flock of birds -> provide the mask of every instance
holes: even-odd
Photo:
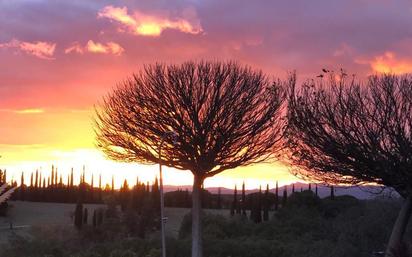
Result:
[[[316,77],[318,78],[322,78],[326,75],[325,74],[333,72],[333,71],[323,68],[322,71],[323,73],[320,74]],[[340,69],[340,73],[342,77],[344,77],[348,75],[341,67]],[[355,75],[354,73],[353,76]]]

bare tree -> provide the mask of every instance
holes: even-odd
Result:
[[[279,81],[272,83],[263,73],[233,62],[187,62],[181,65],[166,65],[158,64],[145,66],[142,71],[122,83],[104,99],[97,113],[96,121],[97,145],[113,160],[153,164],[158,163],[183,170],[190,170],[194,176],[192,199],[192,257],[202,257],[201,221],[201,206],[200,189],[204,180],[225,170],[261,162],[273,157],[272,152],[281,148],[281,141],[284,124],[281,118],[284,95],[283,84]],[[176,140],[166,136],[162,151],[162,160],[158,159],[157,149],[163,135],[171,131],[177,134]]]
[[[288,128],[286,134],[288,145],[290,152],[289,158],[295,168],[296,175],[310,180],[327,182],[334,184],[340,183],[349,184],[376,183],[394,188],[405,200],[394,227],[387,248],[387,255],[400,244],[412,210],[411,198],[412,188],[412,76],[395,76],[389,75],[373,76],[363,85],[353,79],[347,79],[345,73],[337,78],[332,73],[328,79],[317,83],[313,81],[306,82],[299,90],[293,85],[290,89],[288,108]]]

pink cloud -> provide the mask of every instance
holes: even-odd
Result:
[[[53,56],[56,48],[56,44],[54,43],[47,42],[41,41],[30,42],[20,41],[16,39],[14,39],[9,42],[1,44],[0,43],[0,48],[14,48],[24,52],[42,59],[53,60],[54,58]]]
[[[122,27],[121,29],[136,35],[149,36],[160,36],[165,29],[171,29],[178,30],[184,33],[194,34],[198,34],[203,31],[194,9],[189,8],[183,11],[182,16],[185,17],[171,18],[167,15],[149,14],[135,10],[132,15],[129,15],[127,7],[121,7],[105,6],[98,14],[98,18],[107,18],[113,21],[120,23]]]
[[[95,53],[107,54],[120,55],[124,52],[124,48],[123,48],[118,44],[114,42],[102,43],[92,41],[94,40],[89,40],[84,47],[77,42],[73,43],[70,47],[66,48],[65,51],[66,54],[71,53],[77,53],[82,54],[86,52]]]

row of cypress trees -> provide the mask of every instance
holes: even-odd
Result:
[[[251,193],[246,196],[245,188],[245,184],[243,181],[242,187],[241,198],[238,197],[237,186],[235,185],[233,196],[233,199],[230,210],[230,216],[241,215],[247,218],[247,210],[250,210],[250,214],[249,218],[256,223],[269,220],[269,211],[272,210],[277,211],[281,207],[286,206],[287,202],[288,194],[288,187],[284,185],[282,197],[281,199],[279,193],[278,181],[276,180],[275,193],[270,193],[268,184],[264,193],[262,193],[261,185],[258,193]],[[334,197],[334,188],[332,185],[330,188],[330,197],[333,201]],[[318,187],[315,183],[315,195],[318,196]],[[309,182],[307,190],[312,191],[312,186]],[[292,194],[295,193],[295,184],[292,184]],[[301,192],[303,189],[301,187]]]

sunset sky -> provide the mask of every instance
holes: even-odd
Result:
[[[142,166],[135,164],[121,164],[108,161],[94,146],[94,135],[92,126],[93,106],[118,83],[140,69],[142,65],[155,62],[178,63],[187,60],[234,60],[250,65],[276,77],[284,78],[289,71],[296,70],[300,79],[313,78],[324,68],[336,70],[343,68],[348,72],[362,78],[374,73],[387,72],[401,73],[412,72],[412,1],[401,0],[289,1],[232,1],[201,0],[86,1],[0,0],[0,155],[0,167],[8,169],[8,178],[19,179],[20,171],[25,171],[27,179],[30,173],[40,168],[46,176],[54,163],[62,174],[67,174],[72,166],[79,172],[84,164],[88,175],[103,173],[105,182],[109,182],[113,173],[118,185],[125,178],[135,181],[137,175],[143,180],[152,180],[157,173],[157,166]],[[221,186],[232,187],[235,183],[239,185],[245,178],[249,188],[268,183],[272,186],[277,179],[283,185],[297,179],[288,174],[288,168],[278,164],[266,164],[227,171],[205,182],[205,186]],[[165,169],[165,184],[192,184],[192,178],[189,172]]]

